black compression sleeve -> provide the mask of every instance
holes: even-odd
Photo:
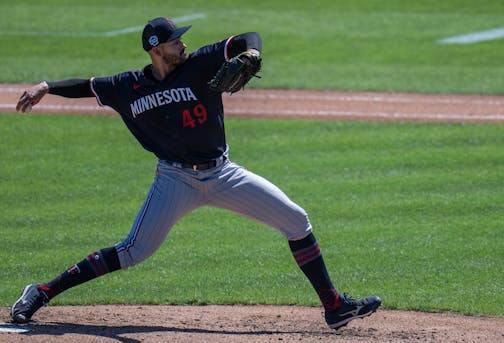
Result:
[[[231,41],[228,46],[228,53],[230,58],[231,58],[249,49],[255,49],[261,52],[262,48],[262,42],[261,38],[259,34],[255,32],[250,32],[241,34],[234,37]]]
[[[90,88],[90,79],[67,79],[59,81],[51,82],[47,82],[49,89],[50,94],[58,95],[69,98],[95,97]]]

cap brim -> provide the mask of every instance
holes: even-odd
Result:
[[[169,41],[176,39],[180,37],[192,27],[190,26],[186,26],[178,28],[177,29],[173,31],[173,32],[170,36],[168,40]]]

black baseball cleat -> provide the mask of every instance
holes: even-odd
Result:
[[[377,310],[377,309],[381,304],[381,299],[377,296],[373,296],[359,300],[355,300],[343,294],[341,296],[342,306],[333,311],[325,311],[325,318],[327,325],[331,328],[336,330],[348,324],[352,320],[365,317],[370,315]]]
[[[11,312],[11,317],[13,322],[21,324],[26,323],[30,321],[32,316],[36,311],[49,302],[47,295],[42,291],[38,290],[38,284],[31,284],[26,286],[23,290],[21,297],[16,301],[12,307]]]

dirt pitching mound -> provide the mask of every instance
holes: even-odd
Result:
[[[7,342],[181,342],[291,342],[295,341],[310,342],[504,342],[504,318],[476,317],[448,314],[431,314],[425,313],[381,310],[367,318],[354,320],[338,331],[331,330],[325,325],[320,308],[291,306],[141,306],[98,305],[100,306],[50,306],[42,308],[35,316],[36,322],[26,325],[10,326],[30,331],[18,333],[0,331],[0,342]],[[6,324],[9,320],[10,308],[2,308],[0,320]],[[9,326],[1,324],[0,329]]]

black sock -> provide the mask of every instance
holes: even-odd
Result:
[[[316,239],[312,233],[301,240],[289,241],[289,245],[293,255],[298,265],[304,273],[316,291],[325,309],[329,311],[338,308],[341,304],[340,297],[333,285],[329,276],[321,253]]]
[[[95,278],[114,271],[120,269],[120,265],[117,253],[115,247],[109,247],[93,253],[89,255],[80,262],[74,265],[53,280],[45,284],[40,285],[38,289],[45,292],[49,299],[53,298],[57,295],[66,290],[77,285],[84,283]]]

